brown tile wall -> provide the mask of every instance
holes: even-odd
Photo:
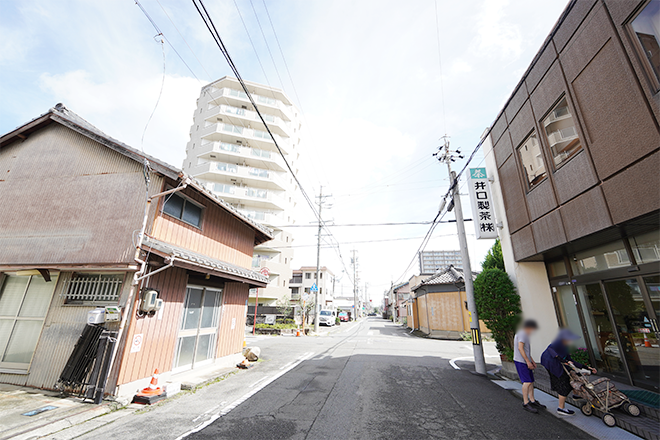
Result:
[[[576,0],[571,3],[556,29],[550,36],[494,125],[492,133],[494,151],[515,258],[519,261],[656,210],[660,209],[660,95],[657,81],[650,79],[627,28],[629,21],[643,6],[644,0]],[[583,150],[555,170],[541,121],[562,95],[566,97],[574,117]],[[528,193],[525,188],[516,149],[533,129],[538,132],[549,178]]]

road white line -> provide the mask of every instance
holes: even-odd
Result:
[[[264,381],[257,387],[221,410],[220,412],[214,414],[207,420],[196,427],[178,437],[176,440],[181,440],[192,434],[200,431],[211,424],[219,418],[227,414],[232,410],[277,379],[292,370],[305,360],[312,356],[314,352],[309,352],[298,358],[299,359],[288,368],[269,378],[269,380]]]
[[[282,370],[288,367],[296,361],[292,361],[288,363],[281,367],[280,370]]]
[[[269,378],[267,377],[269,376],[266,376],[250,385],[249,384],[249,388],[252,388],[261,382]]]
[[[194,419],[191,421],[195,422],[201,418],[205,415],[213,411],[219,407],[227,403],[224,400],[223,402],[210,408],[206,411],[198,416]]]
[[[456,361],[465,360],[474,360],[474,356],[468,356],[464,357],[458,357],[450,360],[449,362],[452,367],[457,370],[458,370],[462,369],[455,364]],[[494,358],[499,357],[499,355],[485,355],[485,358]]]

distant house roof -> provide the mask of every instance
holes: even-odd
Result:
[[[462,270],[454,267],[452,264],[443,269],[437,272],[433,275],[423,281],[422,282],[419,287],[427,285],[448,285],[460,283],[464,283],[464,275]],[[473,273],[473,279],[477,276]]]
[[[174,265],[180,266],[191,265],[197,268],[205,269],[210,272],[216,272],[222,277],[244,281],[251,281],[260,287],[265,287],[268,282],[268,278],[260,273],[247,269],[219,260],[208,257],[153,238],[145,235],[143,246],[153,253],[158,254],[166,258],[174,258],[175,262]]]
[[[255,243],[259,244],[273,239],[273,232],[265,226],[254,221],[241,213],[235,208],[225,201],[216,196],[198,181],[179,169],[163,161],[131,147],[111,137],[60,103],[45,113],[10,132],[0,137],[0,149],[18,139],[26,139],[31,133],[44,127],[54,121],[71,129],[111,149],[140,163],[148,162],[151,169],[173,180],[184,180],[189,179],[191,186],[206,196],[212,201],[255,230]]]

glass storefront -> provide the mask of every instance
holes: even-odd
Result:
[[[573,254],[570,259],[546,262],[560,324],[583,336],[577,345],[588,349],[593,365],[604,375],[654,391],[660,392],[660,349],[657,318],[660,313],[660,271],[659,232],[655,232],[627,238],[628,243],[620,240]]]

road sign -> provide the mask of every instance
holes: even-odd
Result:
[[[316,292],[318,291],[318,287],[316,283],[315,283],[311,286],[310,291],[312,292]]]

